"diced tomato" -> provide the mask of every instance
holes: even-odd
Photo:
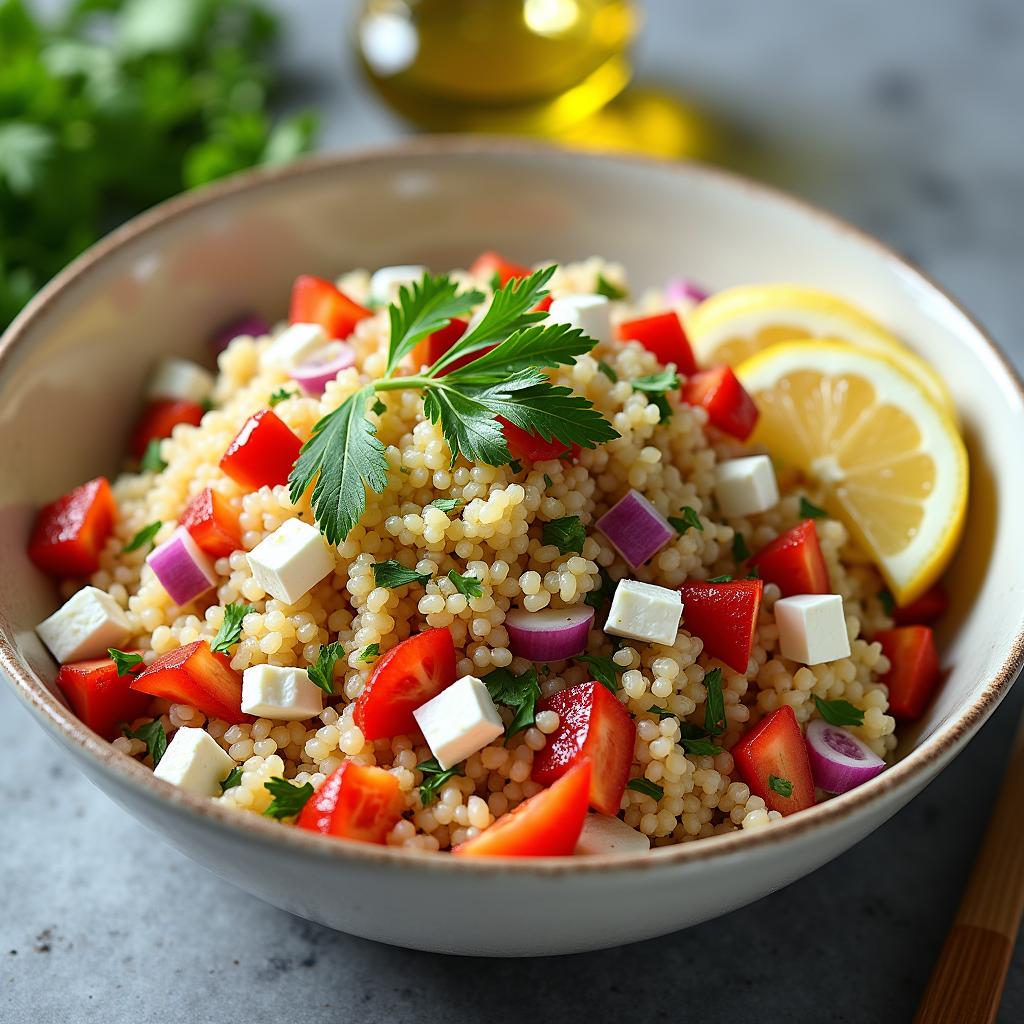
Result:
[[[330,338],[344,340],[350,335],[359,321],[373,315],[371,311],[350,299],[328,281],[314,276],[302,275],[295,279],[292,289],[289,316],[289,323],[313,323],[321,325]]]
[[[889,690],[889,712],[895,717],[903,719],[916,719],[921,715],[939,680],[939,663],[931,627],[923,625],[907,625],[877,632],[873,639],[881,643],[883,652],[892,664],[890,670],[883,679]]]
[[[456,680],[456,655],[450,629],[443,627],[426,630],[411,637],[394,647],[380,658],[355,703],[354,719],[368,741],[414,732],[417,728],[412,712],[437,695]]]
[[[220,461],[220,467],[227,475],[243,486],[255,490],[262,486],[273,486],[286,483],[303,443],[280,419],[273,411],[265,409],[258,412],[248,419],[231,443]]]
[[[673,364],[680,373],[686,376],[694,375],[697,369],[695,360],[681,321],[674,311],[621,322],[616,331],[621,341],[637,340],[664,365]]]
[[[688,631],[702,640],[706,652],[738,672],[745,672],[756,636],[759,612],[763,593],[763,580],[745,580],[720,583],[698,582],[685,583],[680,589],[683,601],[683,624]]]
[[[589,799],[591,807],[610,816],[618,813],[634,753],[636,726],[628,711],[610,691],[597,682],[586,682],[559,692],[538,705],[538,710],[553,710],[559,715],[559,727],[548,738],[546,746],[534,756],[531,778],[545,785],[552,783],[586,758],[593,766]]]
[[[231,723],[242,723],[251,719],[240,710],[242,680],[241,675],[233,670],[226,656],[212,651],[207,641],[201,640],[173,650],[159,658],[132,679],[131,688],[137,691],[192,706],[211,718],[219,718]]]
[[[431,366],[442,356],[462,337],[468,326],[468,322],[459,318],[452,318],[448,326],[428,335],[417,344],[411,353],[411,363],[414,367]],[[483,353],[472,353],[459,359],[452,365],[442,370],[438,376],[442,376],[476,358]]]
[[[196,544],[214,558],[225,557],[242,547],[241,536],[240,516],[227,499],[210,488],[205,488],[191,500],[181,518],[180,525],[186,527]]]
[[[195,426],[199,425],[204,414],[203,406],[191,401],[176,399],[159,399],[150,403],[137,424],[130,443],[131,454],[136,458],[141,458],[153,440],[159,440],[170,436],[175,426],[183,423]]]
[[[533,309],[534,312],[545,312],[549,311],[553,301],[553,296],[549,293],[540,300]]]
[[[477,836],[453,848],[453,855],[482,857],[499,856],[528,857],[567,856],[574,852],[588,809],[592,770],[589,760],[584,759],[568,771],[551,786],[523,802]]]
[[[37,516],[28,545],[28,555],[36,566],[50,575],[63,578],[89,575],[98,569],[100,553],[112,530],[116,512],[116,506],[108,480],[104,477],[98,477],[76,488],[41,509]]]
[[[737,768],[752,792],[764,800],[769,810],[774,810],[786,815],[815,805],[814,784],[805,741],[793,710],[790,706],[784,705],[763,718],[747,732],[731,750]],[[787,782],[792,788],[790,797],[784,796],[778,789],[788,789]],[[774,789],[771,777],[776,780]]]
[[[499,287],[504,285],[511,279],[529,276],[531,272],[528,267],[507,261],[497,253],[492,251],[488,251],[481,254],[473,263],[470,268],[470,274],[476,277],[495,280]]]
[[[348,762],[337,769],[326,779],[307,802],[295,821],[298,827],[323,834],[364,842],[383,844],[388,834],[402,815],[404,802],[397,777],[390,772],[381,768]]]
[[[538,434],[523,430],[502,417],[498,416],[497,420],[501,425],[503,434],[510,452],[514,459],[533,463],[537,462],[556,460],[564,458],[574,461],[578,458],[581,449],[579,445],[574,443],[568,447],[556,438],[546,441]]]
[[[119,723],[131,721],[145,714],[151,700],[149,696],[130,688],[135,675],[130,673],[119,676],[114,661],[108,658],[76,662],[60,666],[57,682],[77,717],[92,730],[107,739],[112,739],[120,734]]]
[[[813,519],[806,519],[772,541],[750,559],[749,565],[757,570],[763,581],[776,584],[784,597],[805,594],[829,594],[831,590],[827,566],[822,553]]]
[[[949,609],[949,598],[941,583],[936,583],[918,598],[908,604],[893,610],[892,617],[897,625],[926,624],[932,623],[939,618]]]
[[[746,440],[754,430],[759,414],[757,407],[729,366],[723,366],[689,376],[683,387],[683,400],[690,405],[701,406],[707,411],[710,424],[722,431],[741,440]]]

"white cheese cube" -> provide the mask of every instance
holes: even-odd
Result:
[[[774,469],[768,456],[756,455],[730,460],[719,464],[716,468],[715,494],[721,514],[726,517],[741,517],[763,512],[775,506],[780,499]]]
[[[130,626],[126,614],[109,594],[92,586],[87,586],[77,592],[60,608],[38,626],[36,631],[56,660],[62,664],[93,658],[105,657],[108,647],[120,648],[130,635]]]
[[[606,633],[638,640],[670,645],[676,640],[683,611],[682,597],[679,591],[633,580],[621,580],[617,586],[604,629]]]
[[[410,285],[421,280],[427,268],[420,265],[402,265],[379,268],[371,277],[369,283],[369,292],[371,299],[379,303],[388,304],[394,301],[399,295],[399,290],[402,285]]]
[[[617,854],[629,854],[650,850],[650,844],[648,837],[616,817],[595,813],[588,813],[574,852],[578,855]]]
[[[485,747],[504,732],[503,722],[483,682],[478,678],[467,675],[453,683],[435,697],[415,710],[413,715],[431,751],[443,769],[452,767]]]
[[[610,302],[606,296],[586,294],[569,296],[554,300],[550,306],[548,318],[553,323],[566,323],[581,329],[585,335],[600,343],[612,340],[612,329],[610,315]]]
[[[254,579],[267,593],[287,604],[294,604],[315,585],[332,572],[335,565],[335,557],[319,530],[299,519],[290,519],[256,546],[246,557]]]
[[[214,377],[209,371],[191,361],[180,359],[166,359],[159,363],[150,381],[146,395],[151,399],[169,399],[190,401],[199,404],[205,403],[212,393],[214,385]]]
[[[271,368],[288,372],[306,361],[315,353],[325,346],[329,340],[323,328],[319,324],[303,323],[295,323],[284,329],[262,353],[260,361],[264,369]]]
[[[175,733],[159,763],[154,770],[154,775],[196,795],[212,797],[221,795],[220,784],[235,767],[235,762],[208,733],[201,729],[182,727]]]
[[[799,595],[780,599],[773,605],[782,656],[810,666],[849,657],[851,651],[841,595],[826,594],[822,595]]]
[[[243,673],[241,708],[243,713],[279,721],[301,721],[319,715],[323,710],[323,691],[312,682],[304,669],[260,664],[245,669]]]

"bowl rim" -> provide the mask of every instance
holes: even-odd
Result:
[[[635,854],[531,858],[460,858],[335,838],[293,828],[190,794],[163,780],[86,727],[19,659],[15,642],[0,634],[0,667],[16,692],[49,728],[57,732],[103,772],[111,772],[120,783],[184,815],[200,817],[206,824],[252,842],[319,857],[373,864],[403,864],[435,871],[472,872],[476,876],[508,873],[536,875],[668,869],[795,841],[809,832],[858,816],[897,791],[926,783],[980,727],[1005,696],[1024,662],[1024,623],[1009,643],[1003,663],[972,701],[896,764],[860,787],[758,830],[743,830]],[[865,231],[807,201],[732,171],[694,161],[672,161],[634,154],[569,148],[534,140],[496,136],[431,135],[337,153],[311,155],[282,167],[258,168],[169,199],[136,216],[95,243],[48,282],[21,311],[0,339],[0,374],[42,324],[62,295],[131,243],[185,215],[231,197],[322,174],[335,175],[357,165],[417,158],[493,158],[508,155],[558,161],[646,167],[709,181],[758,196],[825,225],[831,231],[854,238],[945,301],[975,332],[964,342],[993,358],[1005,380],[1024,406],[1024,385],[1014,366],[979,322],[936,281],[898,252]]]

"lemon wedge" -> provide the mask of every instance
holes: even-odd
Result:
[[[887,358],[919,383],[928,395],[956,421],[955,409],[942,380],[928,364],[904,346],[900,340],[860,310],[837,296],[809,287],[779,284],[734,287],[714,294],[691,311],[686,320],[687,334],[699,365],[707,367],[724,363],[734,367],[771,344],[802,339],[837,339]]]
[[[741,364],[736,373],[757,404],[761,415],[750,442],[763,445],[777,460],[794,467],[823,488],[829,513],[841,519],[879,568],[899,604],[913,600],[939,576],[953,554],[963,526],[968,492],[968,466],[965,448],[951,417],[934,403],[918,381],[893,362],[836,340],[791,342],[771,346]]]

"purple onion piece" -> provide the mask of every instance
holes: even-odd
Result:
[[[185,527],[178,527],[169,539],[151,552],[146,560],[171,599],[179,606],[184,605],[210,590],[217,584],[217,578],[211,559],[195,542]]]
[[[341,341],[333,341],[323,347],[310,359],[289,371],[292,378],[307,394],[320,395],[325,391],[327,383],[335,379],[340,372],[355,364],[355,352],[351,346]]]
[[[535,612],[518,609],[510,611],[506,616],[504,624],[509,636],[509,647],[513,655],[537,662],[559,661],[576,656],[585,650],[589,634],[594,618],[594,608],[582,605],[566,609],[545,609]]]
[[[835,794],[845,793],[878,775],[885,768],[885,762],[858,738],[846,730],[831,725],[820,719],[816,719],[807,724],[806,737],[809,760],[816,785],[827,792]]]
[[[637,568],[648,560],[677,534],[667,521],[645,497],[635,490],[631,490],[594,524],[607,538],[632,568]]]
[[[270,325],[264,318],[257,314],[247,314],[216,332],[209,342],[211,353],[215,356],[225,349],[235,337],[245,335],[256,337],[261,337],[269,333]]]
[[[692,281],[684,278],[679,278],[668,281],[665,288],[666,298],[671,302],[683,302],[688,301],[696,303],[702,302],[711,295],[709,291]]]

